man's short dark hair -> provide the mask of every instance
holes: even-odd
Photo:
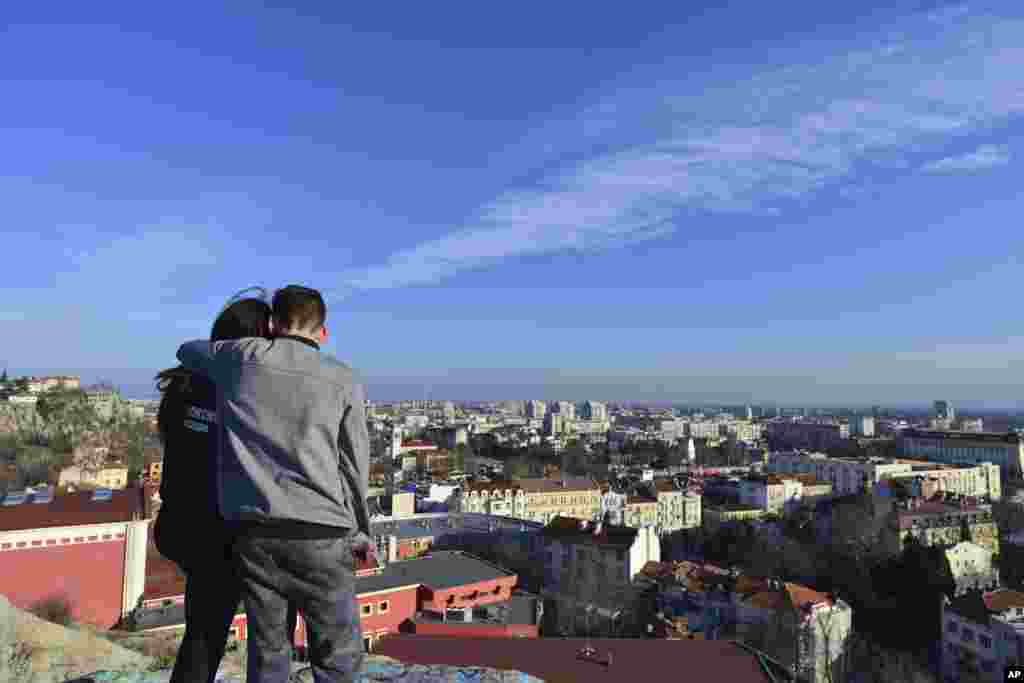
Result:
[[[296,285],[290,285],[275,292],[272,304],[273,314],[276,320],[288,329],[308,331],[313,331],[324,325],[326,318],[326,306],[323,298],[319,291]]]

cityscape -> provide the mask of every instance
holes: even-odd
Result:
[[[810,681],[856,680],[884,664],[909,680],[995,680],[1024,655],[1024,436],[1002,416],[961,416],[954,400],[935,400],[929,415],[907,415],[881,406],[840,415],[817,409],[768,410],[752,405],[713,409],[534,400],[480,403],[416,400],[366,403],[367,428],[372,442],[367,500],[372,514],[373,551],[356,571],[365,650],[414,658],[401,637],[737,643],[764,658],[775,674]],[[159,402],[124,398],[110,385],[83,386],[78,376],[6,377],[0,382],[0,437],[4,442],[0,543],[7,569],[2,592],[13,605],[42,614],[64,600],[65,617],[126,637],[179,635],[184,628],[184,577],[153,545],[152,523],[159,513],[163,453],[154,425]],[[232,644],[246,640],[246,614],[240,609],[231,628]],[[297,663],[304,658],[306,632],[300,616],[294,636]],[[667,643],[662,651],[642,650],[666,666],[675,655]],[[52,578],[73,564],[82,568],[56,588]],[[713,663],[715,655],[695,649],[687,655]],[[989,429],[988,419],[1004,421],[1000,432]]]
[[[545,3],[105,2],[6,4],[0,37],[0,145],[5,163],[0,185],[0,683],[719,683],[991,683],[1024,680],[1024,322],[1015,305],[1024,275],[1024,2],[1014,1]]]

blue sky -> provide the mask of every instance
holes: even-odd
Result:
[[[110,3],[47,3],[10,10],[0,36],[3,253],[0,361],[16,372],[71,370],[135,387],[172,362],[179,341],[204,336],[223,300],[246,285],[300,282],[329,291],[330,351],[364,371],[371,397],[574,398],[874,403],[948,399],[1016,404],[1024,375],[1024,325],[1018,312],[1024,76],[1024,11],[1018,3],[889,3],[874,9],[858,3],[645,4],[597,8],[591,3],[344,7],[331,3],[178,3],[166,8]]]

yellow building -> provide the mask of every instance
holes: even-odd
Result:
[[[719,506],[708,506],[703,508],[703,524],[706,531],[711,532],[717,531],[722,525],[737,522],[758,520],[765,516],[766,512],[763,508],[743,505],[723,505]]]
[[[97,470],[92,470],[75,465],[61,470],[58,482],[59,487],[69,485],[115,489],[122,489],[127,487],[128,473],[128,468],[124,466],[105,467]]]
[[[629,496],[626,500],[623,512],[624,516],[625,526],[636,528],[641,528],[651,526],[655,526],[659,520],[659,514],[658,501],[654,499],[636,496]]]
[[[568,477],[563,479],[527,478],[509,481],[499,481],[468,484],[453,496],[454,508],[461,512],[475,512],[507,516],[545,523],[558,516],[585,519],[596,519],[600,513],[600,490],[597,483],[589,478]]]
[[[924,546],[953,545],[965,540],[983,547],[995,555],[999,555],[999,539],[997,526],[992,517],[991,508],[987,506],[910,499],[891,513],[882,536],[883,547],[892,554],[899,553],[910,536],[916,537]],[[963,538],[966,530],[968,538]]]

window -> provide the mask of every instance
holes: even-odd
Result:
[[[981,645],[985,648],[992,648],[992,641],[990,637],[983,635],[979,635],[979,641]]]
[[[385,600],[378,603],[378,614],[385,614],[389,612],[389,601]]]
[[[369,653],[372,648],[372,637],[364,637],[363,640],[365,652]]]
[[[372,603],[369,603],[361,605],[361,615],[364,617],[371,616],[373,613],[373,607]]]

